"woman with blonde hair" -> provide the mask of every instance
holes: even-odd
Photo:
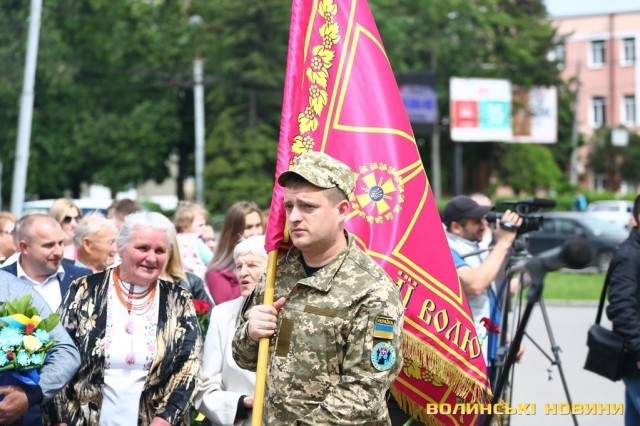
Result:
[[[178,207],[174,215],[174,223],[177,233],[177,240],[181,257],[182,265],[186,271],[194,274],[203,280],[207,267],[213,256],[213,255],[201,238],[206,222],[207,214],[204,208],[198,204],[192,203],[181,203]]]
[[[59,198],[54,201],[50,208],[49,213],[61,226],[64,232],[65,236],[64,258],[76,260],[77,254],[73,241],[75,230],[82,216],[81,211],[78,206],[74,204],[72,200],[67,198]]]
[[[181,258],[176,236],[172,234],[171,248],[169,252],[167,261],[160,276],[161,279],[172,282],[182,287],[189,292],[194,300],[205,300],[211,302],[211,298],[206,288],[202,279],[190,272],[186,272],[182,265]]]
[[[247,238],[253,235],[260,235],[264,233],[264,220],[262,212],[254,202],[246,201],[241,201],[233,204],[226,213],[218,243],[210,268],[206,275],[206,281],[208,289],[216,304],[237,298],[240,294],[240,287],[234,273],[234,267],[233,250],[241,238]]]

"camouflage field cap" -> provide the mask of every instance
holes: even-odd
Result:
[[[278,183],[283,186],[288,176],[294,174],[298,175],[312,184],[318,187],[326,189],[336,187],[340,189],[348,197],[353,191],[355,187],[355,177],[353,172],[347,165],[340,161],[335,159],[327,154],[315,151],[310,151],[299,156],[295,161],[291,169],[282,173],[278,178]]]

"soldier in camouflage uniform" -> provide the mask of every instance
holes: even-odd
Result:
[[[272,305],[259,305],[263,296],[259,291],[248,301],[254,306],[246,311],[238,325],[233,342],[233,356],[241,368],[256,370],[259,337],[271,337],[269,369],[263,423],[269,425],[302,425],[349,424],[390,425],[384,395],[401,368],[402,360],[400,351],[403,310],[398,289],[381,268],[356,246],[354,239],[343,230],[349,210],[348,195],[355,189],[354,175],[348,166],[323,153],[311,152],[299,157],[293,168],[280,176],[278,182],[285,187],[285,210],[293,248],[279,258],[277,269],[276,302]]]

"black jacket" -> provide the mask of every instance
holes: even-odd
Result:
[[[203,280],[194,274],[186,271],[187,280],[178,279],[173,281],[189,292],[194,300],[200,299],[201,300],[205,300],[211,303],[213,302],[205,289],[204,282]]]
[[[625,376],[640,376],[640,371],[635,366],[636,361],[640,361],[640,233],[638,228],[634,228],[615,254],[609,267],[606,278],[609,286],[608,291],[609,304],[606,310],[608,318],[612,321],[614,331],[625,338],[628,354],[625,369]]]

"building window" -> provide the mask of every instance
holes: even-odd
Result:
[[[596,67],[600,67],[606,64],[606,48],[604,40],[594,40],[590,42],[590,57],[591,61],[590,62],[591,66]]]
[[[622,64],[626,65],[635,64],[635,38],[631,37],[629,38],[624,38],[622,42],[623,51],[622,54]]]
[[[547,57],[549,61],[553,61],[557,62],[558,68],[563,70],[565,66],[565,48],[564,44],[559,44],[554,46],[552,50],[548,53]]]
[[[606,103],[604,97],[592,97],[592,125],[595,129],[601,127],[606,124]]]
[[[627,124],[634,125],[636,122],[636,100],[634,95],[625,95],[624,98],[624,123]]]

